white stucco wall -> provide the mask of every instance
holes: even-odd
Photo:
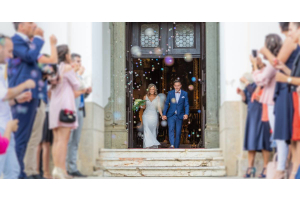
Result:
[[[260,49],[264,44],[265,36],[270,33],[276,33],[280,35],[284,40],[284,35],[281,34],[279,26],[279,23],[272,22],[260,23],[262,22],[250,23],[243,22],[239,23],[227,22],[221,22],[220,25],[220,41],[220,79],[221,105],[226,101],[240,101],[240,96],[236,94],[236,88],[240,86],[239,78],[246,72],[251,72],[251,65],[249,60],[249,56],[253,49]]]

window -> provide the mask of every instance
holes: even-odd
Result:
[[[141,47],[158,47],[159,45],[159,24],[150,24],[146,23],[148,24],[142,24],[141,26],[140,41]]]
[[[179,23],[174,26],[175,48],[194,47],[195,45],[195,32],[194,23]]]

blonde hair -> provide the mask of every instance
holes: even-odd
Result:
[[[150,94],[150,88],[154,87],[155,91],[154,94],[157,95],[157,89],[156,85],[151,83],[151,85],[150,83],[147,89],[147,95],[149,98]]]

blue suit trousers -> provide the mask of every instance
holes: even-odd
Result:
[[[30,102],[27,102],[22,104],[18,104],[13,106],[12,109],[13,118],[19,120],[19,127],[16,133],[15,132],[16,152],[17,156],[20,166],[20,173],[19,178],[24,179],[22,178],[26,178],[26,175],[24,171],[24,158],[27,146],[28,143],[31,135],[33,124],[35,119],[36,113],[40,99],[33,98]]]
[[[175,148],[179,148],[181,136],[182,124],[183,120],[178,118],[177,114],[175,114],[167,119],[168,123],[169,134],[169,138],[170,144],[174,146]],[[174,134],[176,131],[176,135],[175,142],[174,141]]]

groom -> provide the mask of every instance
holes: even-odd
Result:
[[[174,148],[174,144],[175,148],[179,148],[181,135],[182,126],[183,118],[184,120],[188,119],[189,111],[189,107],[188,96],[187,92],[181,90],[182,85],[180,81],[175,79],[173,87],[176,89],[169,92],[168,93],[167,99],[164,106],[163,115],[162,119],[164,120],[168,120],[169,138],[170,144],[171,144],[170,148]],[[176,135],[175,144],[174,143],[174,132],[176,129]]]

